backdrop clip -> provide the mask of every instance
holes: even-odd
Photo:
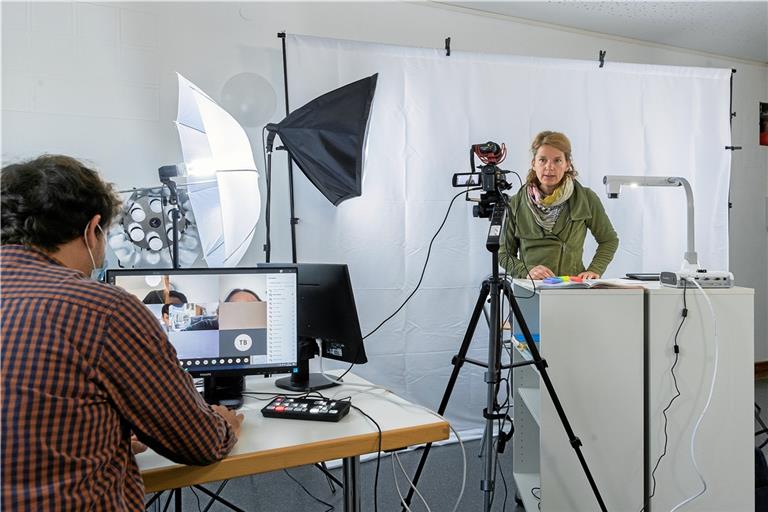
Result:
[[[605,63],[604,60],[606,55],[606,51],[604,50],[600,50],[599,53],[599,68],[603,68]]]
[[[451,42],[451,37],[447,37],[445,40],[445,44],[446,56],[450,56],[451,52],[450,44]]]

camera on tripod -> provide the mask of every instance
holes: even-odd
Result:
[[[505,176],[509,171],[502,170],[498,166],[506,157],[506,144],[500,144],[490,141],[483,144],[475,144],[470,147],[470,173],[454,173],[452,183],[453,187],[462,187],[483,189],[479,198],[471,198],[467,192],[466,200],[478,202],[473,208],[473,216],[483,218],[491,217],[495,204],[502,200],[506,204],[506,197],[502,192],[511,188]],[[476,167],[475,156],[484,164]]]

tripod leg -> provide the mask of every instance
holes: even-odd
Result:
[[[501,307],[500,298],[502,287],[497,272],[494,272],[489,291],[491,304],[490,311],[490,321],[488,351],[488,364],[485,379],[487,390],[486,408],[484,414],[486,422],[484,436],[485,475],[481,483],[481,489],[484,493],[484,511],[489,512],[491,509],[495,487],[496,463],[497,463],[495,446],[493,440],[493,430],[497,415],[498,404],[497,399],[501,375],[500,362],[502,349],[501,344],[500,327]]]
[[[528,347],[537,369],[550,397],[568,437],[570,443],[576,454],[602,512],[606,512],[606,507],[589,468],[581,450],[581,440],[574,433],[569,422],[551,381],[546,369],[547,365],[546,361],[542,359],[538,350],[535,344],[523,315],[511,291],[509,284],[505,280],[504,288],[510,303],[515,318],[526,340]]]
[[[490,282],[486,280],[482,284],[481,289],[461,346],[458,354],[454,357],[452,362],[454,366],[439,407],[437,411],[440,415],[444,414],[460,371],[465,359],[480,316],[483,311],[484,304],[488,297],[490,288]],[[424,467],[432,445],[432,443],[428,443],[425,447],[412,481],[414,485],[410,489],[405,499],[405,505],[410,505],[414,492],[414,488],[417,484]],[[406,508],[404,505],[401,512],[405,512]]]

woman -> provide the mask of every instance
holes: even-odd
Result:
[[[576,275],[582,278],[594,279],[601,276],[612,259],[618,247],[618,237],[597,195],[576,181],[577,174],[572,161],[570,140],[560,132],[543,131],[534,138],[531,148],[533,158],[526,185],[511,198],[508,205],[509,214],[499,253],[500,264],[512,275],[519,278],[526,277],[537,280],[560,275]],[[583,263],[583,251],[587,228],[598,243],[598,248],[586,270]]]

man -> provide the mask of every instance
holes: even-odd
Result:
[[[29,162],[6,166],[0,175],[1,202],[0,237],[2,368],[2,509],[18,511],[65,510],[143,511],[143,486],[131,445],[131,434],[162,455],[183,464],[208,464],[225,457],[236,441],[243,417],[221,407],[209,407],[201,398],[188,374],[179,368],[175,352],[155,317],[139,300],[122,289],[90,280],[88,276],[104,262],[107,229],[121,204],[110,186],[102,181],[97,173],[70,157],[46,155]]]

